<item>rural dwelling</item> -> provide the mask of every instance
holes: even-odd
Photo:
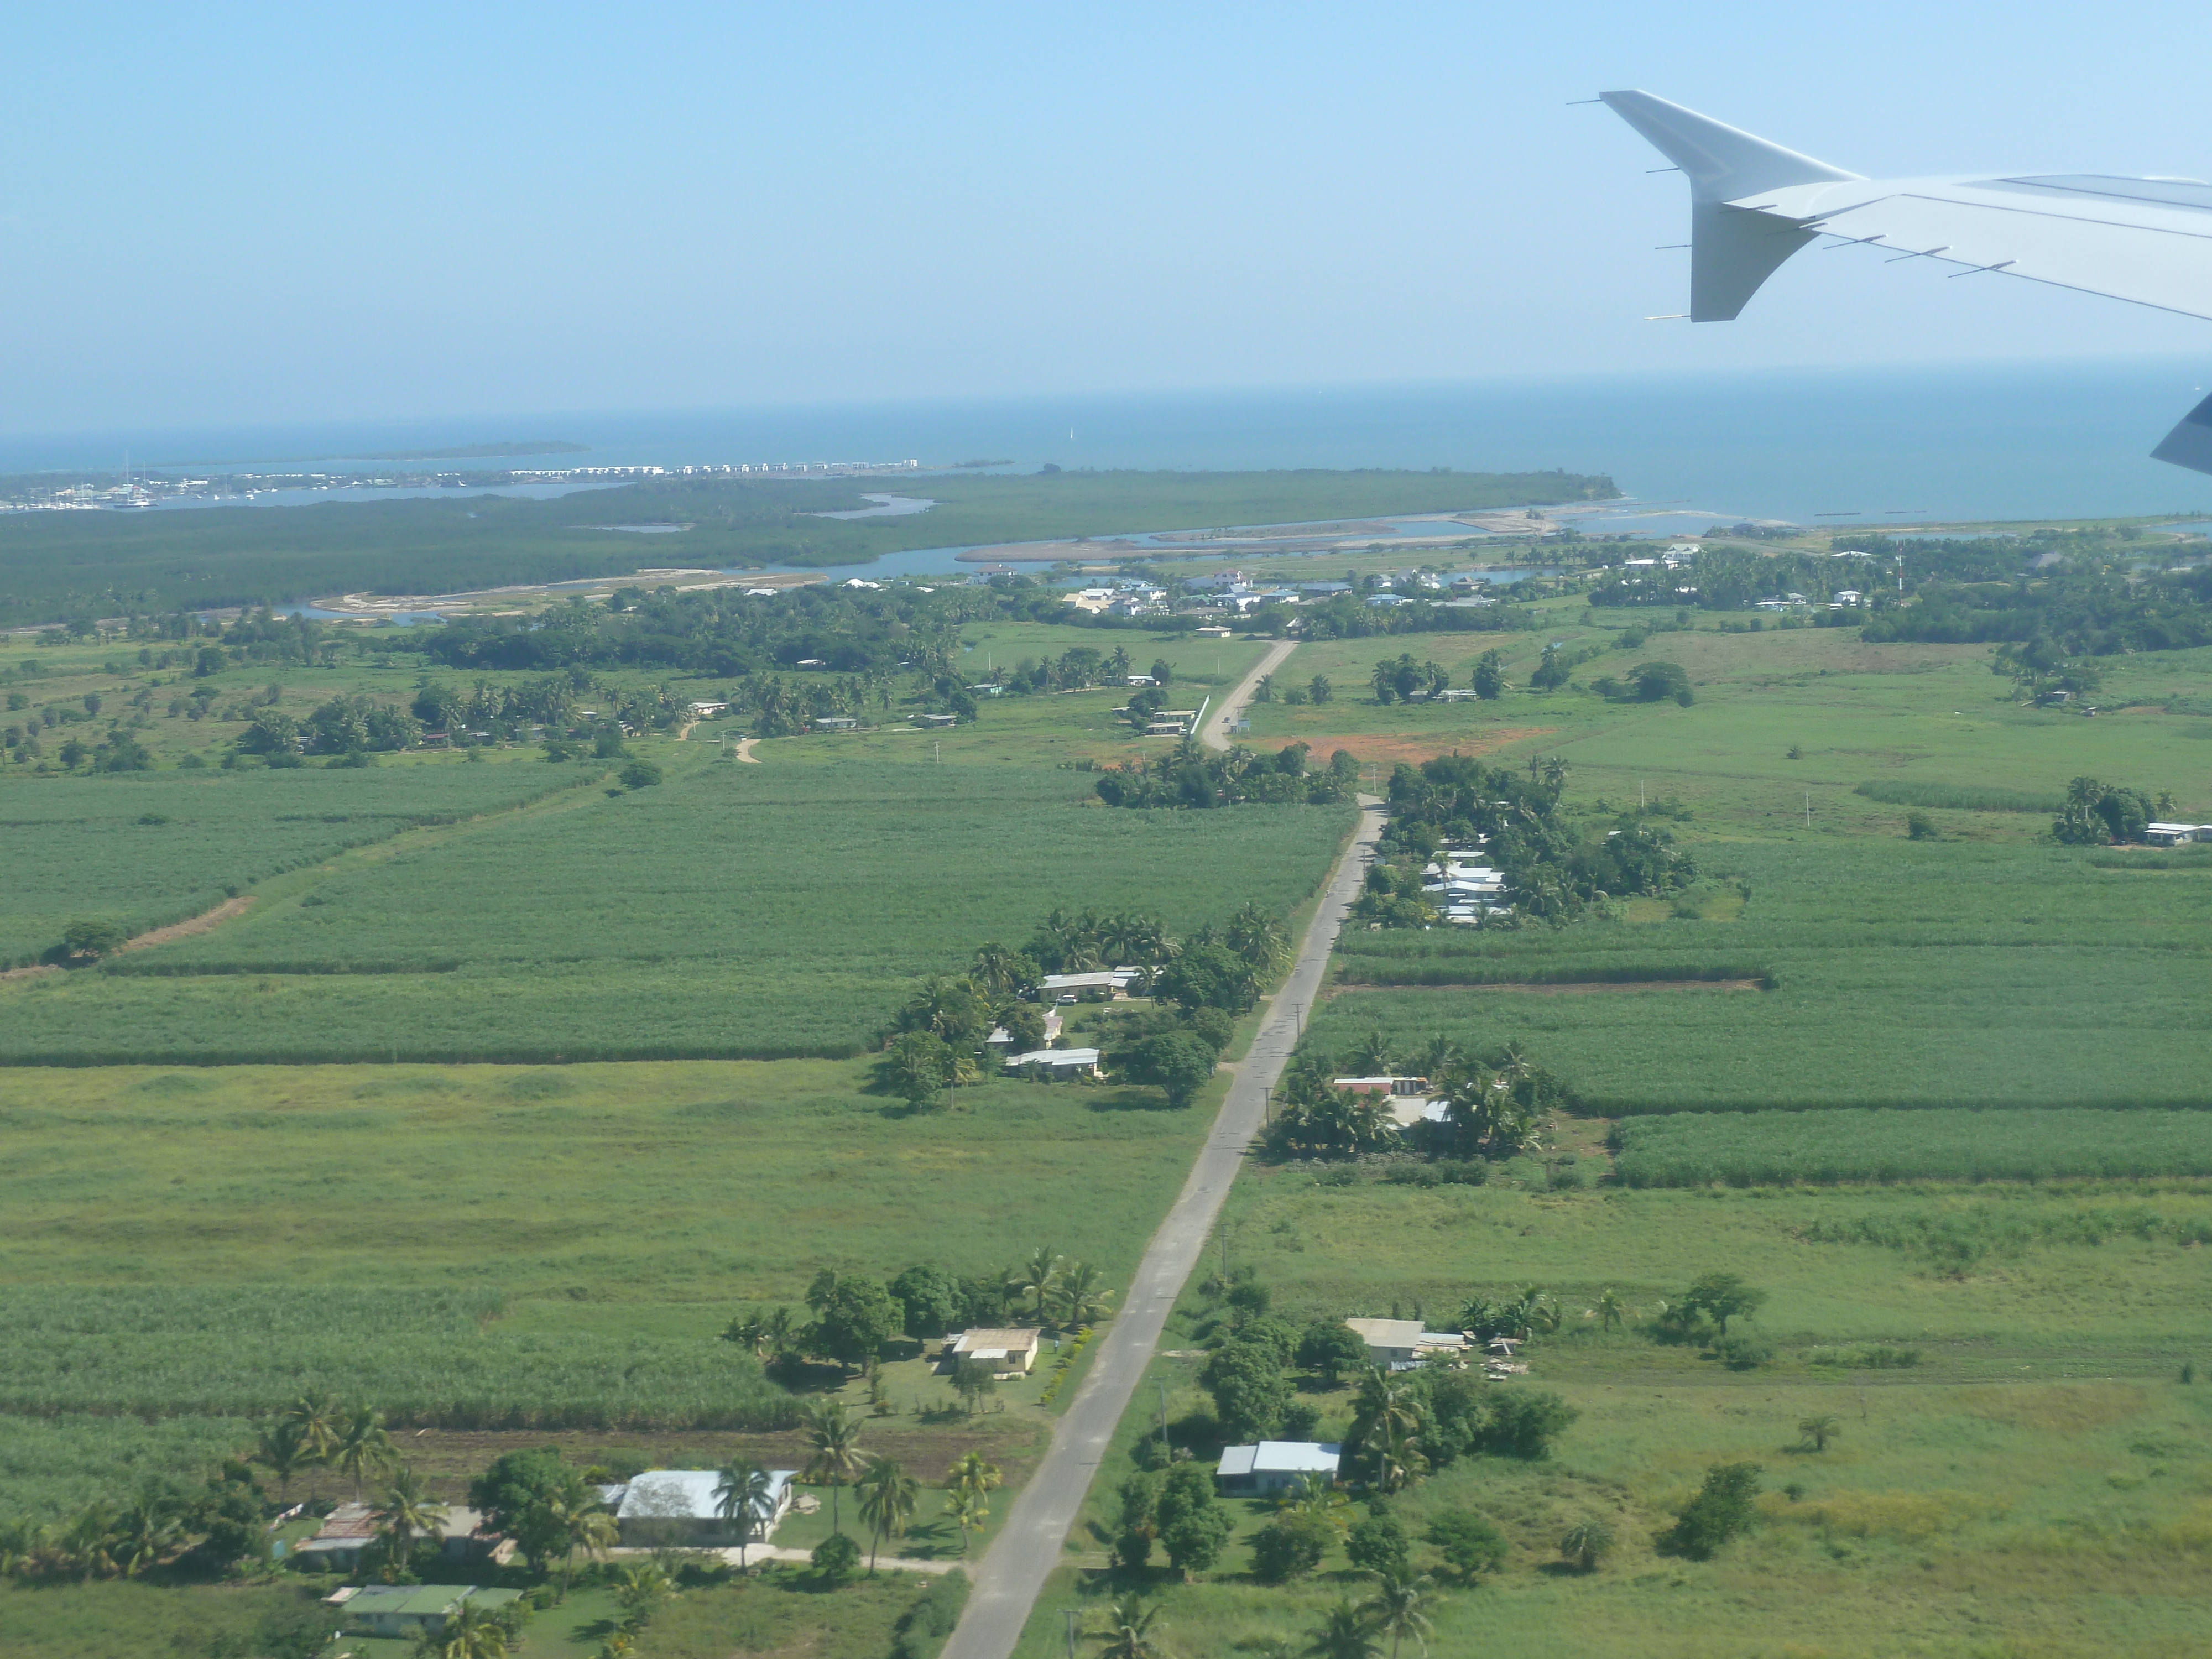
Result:
[[[1396,1097],[1425,1097],[1430,1085],[1426,1078],[1384,1076],[1363,1076],[1359,1077],[1339,1077],[1332,1079],[1332,1086],[1360,1093],[1379,1093]]]
[[[737,1542],[737,1528],[721,1513],[721,1500],[716,1493],[722,1477],[717,1470],[661,1470],[641,1473],[619,1489],[619,1498],[612,1498],[621,1543],[625,1547],[696,1547],[730,1546]],[[771,1493],[765,1510],[760,1514],[752,1542],[765,1541],[791,1505],[793,1470],[770,1470]]]
[[[360,1567],[363,1553],[374,1540],[377,1519],[372,1504],[350,1501],[337,1506],[325,1520],[316,1534],[294,1547],[291,1553],[315,1570],[349,1572]],[[515,1553],[515,1542],[498,1534],[483,1530],[483,1517],[478,1511],[463,1505],[448,1506],[439,1532],[440,1559],[458,1564],[487,1560],[503,1566]]]
[[[1386,1370],[1407,1370],[1428,1358],[1465,1352],[1468,1342],[1463,1334],[1426,1331],[1419,1321],[1390,1319],[1351,1318],[1343,1322],[1365,1343],[1371,1362]]]
[[[1132,967],[1118,967],[1110,970],[1079,973],[1044,975],[1038,982],[1039,992],[1054,1000],[1073,1000],[1085,991],[1102,991],[1115,995],[1126,994],[1133,984],[1144,976],[1144,969]]]
[[[2182,823],[2153,822],[2146,825],[2143,838],[2146,843],[2155,846],[2177,846],[2202,841],[2212,842],[2212,826]]]
[[[819,716],[810,721],[812,730],[826,732],[850,732],[857,729],[859,720],[854,716]]]
[[[1016,1072],[1032,1065],[1044,1068],[1054,1081],[1081,1077],[1097,1078],[1100,1074],[1101,1051],[1095,1048],[1042,1048],[1006,1057],[1006,1069]]]
[[[1340,1470],[1340,1444],[1334,1443],[1265,1441],[1256,1444],[1225,1447],[1217,1468],[1217,1482],[1224,1496],[1267,1496],[1280,1493],[1308,1477],[1323,1476],[1333,1481]]]
[[[464,1603],[482,1609],[495,1609],[520,1599],[521,1591],[450,1585],[410,1586],[376,1586],[340,1590],[325,1601],[336,1607],[345,1628],[356,1633],[380,1637],[409,1638],[442,1632],[447,1620],[458,1613]]]
[[[1040,1330],[1036,1328],[977,1328],[967,1331],[945,1346],[945,1357],[951,1364],[967,1358],[992,1363],[998,1376],[1027,1376],[1033,1367],[1039,1346]]]

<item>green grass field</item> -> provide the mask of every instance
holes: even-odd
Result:
[[[117,1656],[157,1653],[190,1659],[268,1651],[255,1644],[274,1614],[315,1595],[316,1589],[281,1582],[229,1586],[104,1583],[10,1589],[0,1583],[0,1659],[117,1659]],[[685,1591],[654,1617],[647,1651],[672,1659],[724,1659],[727,1655],[881,1654],[889,1652],[895,1625],[918,1598],[918,1580],[890,1572],[825,1595],[802,1574],[795,1574],[700,1587]],[[585,1659],[599,1651],[621,1612],[611,1593],[603,1589],[580,1589],[563,1602],[530,1617],[524,1638],[532,1659]],[[359,1659],[408,1659],[416,1647],[411,1640],[350,1637],[330,1652],[351,1652]]]
[[[79,918],[110,920],[136,933],[198,915],[261,880],[415,828],[502,811],[586,780],[580,769],[464,764],[427,761],[366,770],[154,773],[21,780],[0,784],[0,825],[8,835],[10,878],[0,900],[0,968],[34,962],[59,944],[65,924]]]
[[[1891,1112],[1842,1109],[1800,1112],[1685,1113],[1624,1119],[1614,1131],[1616,1174],[1631,1187],[1776,1184],[1924,1180],[2042,1180],[2075,1176],[2212,1176],[2212,1115],[2193,1110],[2119,1111],[2044,1108],[2023,1110],[1922,1109],[1907,1117]]]
[[[1546,1189],[1546,1183],[1424,1189],[1366,1182],[1336,1187],[1291,1169],[1247,1176],[1231,1200],[1231,1257],[1250,1264],[1289,1319],[1396,1313],[1443,1322],[1466,1297],[1538,1285],[1560,1299],[1566,1327],[1528,1349],[1532,1385],[1556,1390],[1582,1413],[1546,1462],[1463,1458],[1392,1502],[1392,1511],[1414,1535],[1443,1508],[1474,1508],[1506,1533],[1512,1553],[1493,1581],[1462,1588],[1443,1571],[1434,1653],[1690,1656],[2185,1654],[2212,1640],[2203,1478],[2212,1468],[2212,1392],[2176,1382],[2180,1363],[2212,1354],[2196,1249],[2178,1233],[2212,1219],[2212,1188],[2197,1181],[2052,1188],[1672,1192]],[[1260,1504],[1234,1504],[1238,1540],[1205,1583],[1181,1587],[1154,1569],[1162,1638],[1176,1653],[1222,1652],[1265,1635],[1301,1644],[1328,1601],[1370,1583],[1334,1552],[1316,1576],[1278,1588],[1254,1582],[1243,1540],[1267,1518]],[[1771,1297],[1753,1324],[1778,1349],[1768,1365],[1741,1372],[1648,1335],[1654,1307],[1700,1272],[1735,1267]],[[1073,1567],[1103,1561],[1103,1526],[1133,1441],[1157,1431],[1157,1391],[1148,1378],[1093,1491],[1091,1511],[1018,1650],[1027,1659],[1058,1655],[1065,1607],[1095,1612],[1132,1581]],[[1766,1487],[1757,1529],[1706,1563],[1657,1553],[1653,1542],[1711,1463],[1756,1462]],[[1895,1229],[1936,1212],[1964,1226],[1995,1215],[2015,1242],[1964,1273],[1886,1243],[1825,1243],[1814,1235]],[[1207,1407],[1191,1359],[1156,1361],[1178,1436],[1203,1458]],[[1620,1542],[1588,1576],[1558,1561],[1559,1537],[1585,1514],[1607,1518]],[[2073,1243],[2066,1218],[2110,1206],[2158,1213],[2170,1228]],[[1583,1314],[1610,1287],[1640,1311],[1626,1328],[1606,1334]],[[1349,1389],[1307,1392],[1330,1439],[1347,1426]],[[1796,1424],[1833,1415],[1840,1430],[1827,1452],[1813,1453]],[[1190,1294],[1163,1346],[1182,1348],[1206,1304]],[[1881,1349],[1915,1355],[1913,1364],[1876,1364]]]
[[[0,1360],[0,1411],[37,1414],[0,1442],[0,1516],[128,1485],[138,1468],[195,1468],[247,1419],[315,1386],[376,1404],[399,1422],[467,1429],[771,1425],[784,1399],[718,1334],[748,1305],[797,1303],[820,1267],[886,1279],[917,1261],[984,1274],[1045,1246],[1097,1265],[1109,1285],[1124,1287],[1146,1237],[1180,1182],[1221,1084],[1188,1112],[1162,1111],[1152,1091],[1000,1082],[963,1091],[960,1111],[918,1114],[867,1089],[865,1061],[580,1065],[556,1069],[313,1066],[0,1072],[0,1310],[17,1337]],[[130,1433],[110,1446],[83,1415],[117,1413]]]
[[[1317,887],[1352,818],[1350,808],[1249,808],[1205,814],[1114,812],[1096,801],[1084,774],[996,766],[878,764],[854,759],[820,767],[716,762],[707,745],[684,745],[688,758],[664,786],[610,799],[596,796],[319,874],[216,932],[133,955],[114,972],[80,972],[0,988],[9,1005],[0,1059],[23,1061],[511,1060],[853,1054],[874,1038],[918,975],[959,970],[988,939],[1019,945],[1054,908],[1151,910],[1181,933],[1251,902],[1286,915]],[[558,781],[574,772],[542,764],[487,769]]]

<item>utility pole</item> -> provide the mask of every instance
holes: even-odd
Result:
[[[1805,807],[1806,826],[1808,831],[1812,826],[1812,816],[1809,802],[1809,789],[1805,793]]]
[[[941,766],[941,741],[933,743],[936,763]]]
[[[1068,1659],[1076,1659],[1077,1622],[1079,1616],[1079,1609],[1069,1608],[1065,1610]]]
[[[1172,1449],[1169,1437],[1166,1399],[1164,1389],[1164,1377],[1158,1379],[1160,1427],[1164,1462],[1172,1463]]]

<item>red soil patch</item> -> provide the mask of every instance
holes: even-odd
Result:
[[[1316,758],[1323,761],[1340,748],[1361,761],[1416,763],[1449,753],[1480,757],[1522,741],[1550,735],[1559,727],[1498,727],[1473,736],[1426,738],[1392,734],[1318,734],[1300,731],[1294,733],[1296,739],[1309,744]]]

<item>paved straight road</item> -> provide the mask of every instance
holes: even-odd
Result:
[[[1293,640],[1275,643],[1245,678],[1204,721],[1200,736],[1202,744],[1217,750],[1225,751],[1231,747],[1231,728],[1240,712],[1249,704],[1260,679],[1273,672],[1288,658],[1298,642]]]
[[[1163,1328],[1206,1242],[1247,1148],[1262,1124],[1267,1099],[1295,1045],[1321,985],[1327,959],[1364,877],[1365,861],[1382,826],[1379,804],[1364,799],[1360,829],[1333,873],[1328,889],[1299,946],[1297,962],[1238,1072],[1180,1196],[1151,1242],[1119,1316],[1110,1322],[1091,1370],[1059,1424],[1044,1460],[1014,1503],[1007,1525],[980,1564],[963,1616],[941,1659],[1008,1659],[1048,1577],[1064,1559],[1063,1543],[1112,1437],[1156,1349]]]

